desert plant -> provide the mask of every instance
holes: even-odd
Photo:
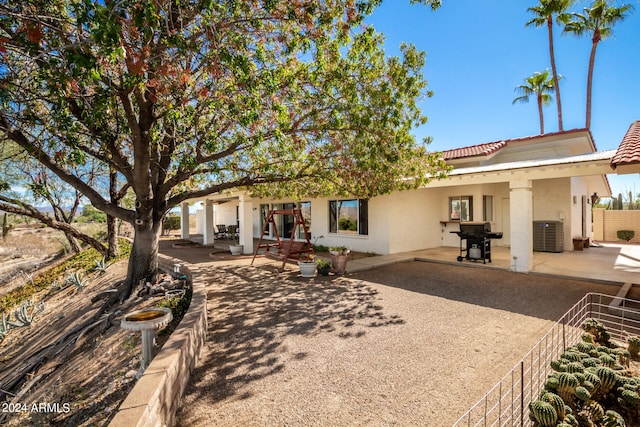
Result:
[[[635,234],[633,230],[618,230],[616,234],[619,239],[627,242],[634,238]]]
[[[84,277],[82,277],[81,273],[75,272],[74,272],[65,279],[65,284],[75,285],[78,292],[82,291],[86,283],[86,281]]]
[[[110,265],[111,264],[107,263],[106,259],[104,257],[98,260],[95,260],[95,265],[94,265],[92,270],[98,273],[98,275],[104,274]]]
[[[627,350],[632,357],[637,357],[640,352],[640,337],[634,336],[632,336],[627,339],[628,346]]]
[[[531,402],[529,408],[534,419],[538,424],[544,427],[555,427],[559,416],[553,406],[549,403],[542,400],[536,400]]]

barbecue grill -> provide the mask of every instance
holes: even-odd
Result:
[[[491,232],[491,226],[489,222],[460,222],[460,231],[451,231],[452,234],[457,234],[460,238],[460,253],[457,259],[460,263],[464,259],[476,261],[477,260],[482,260],[485,265],[487,260],[491,263],[491,239],[502,239],[503,232]]]

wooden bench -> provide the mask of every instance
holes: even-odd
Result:
[[[579,236],[577,237],[573,237],[573,241],[574,251],[581,251],[586,248],[589,248],[590,244],[590,239],[587,237],[583,237]]]

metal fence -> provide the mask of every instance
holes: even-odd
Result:
[[[589,293],[571,308],[521,360],[510,372],[506,375],[481,399],[456,421],[453,427],[502,426],[529,426],[533,425],[528,416],[528,404],[538,395],[551,371],[550,362],[558,358],[569,346],[578,342],[584,332],[580,327],[587,318],[596,318],[606,326],[613,339],[625,343],[628,336],[635,335],[640,337],[640,301],[633,300],[595,293]]]

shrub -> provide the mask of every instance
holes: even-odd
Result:
[[[622,240],[627,241],[627,242],[634,238],[634,234],[635,234],[633,230],[618,230],[617,233],[617,237]]]

